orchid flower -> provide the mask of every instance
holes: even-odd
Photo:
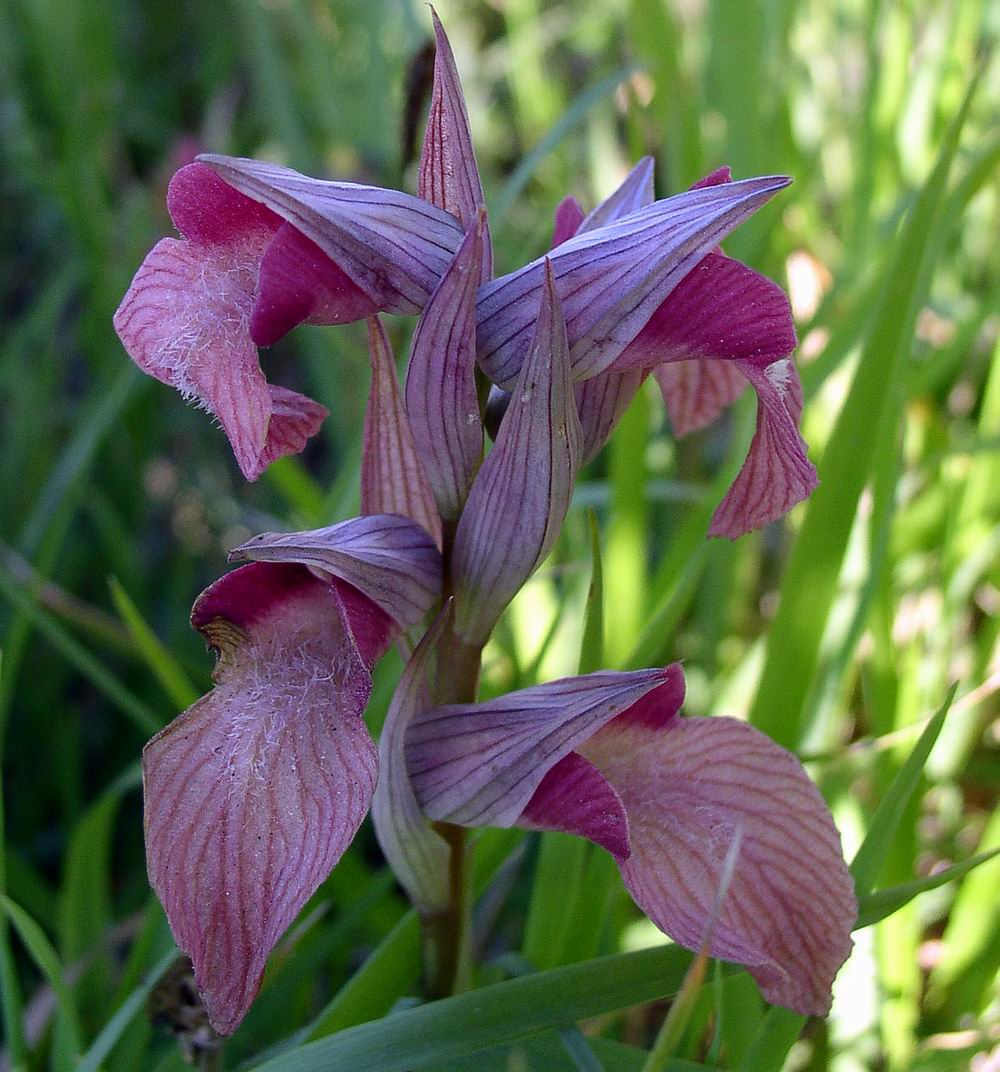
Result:
[[[600,447],[651,369],[681,431],[707,419],[747,381],[759,394],[758,428],[746,466],[715,517],[712,530],[732,536],[780,515],[815,482],[797,428],[796,381],[785,360],[796,344],[783,293],[773,284],[717,251],[719,241],[788,183],[780,176],[734,181],[723,171],[677,197],[653,201],[651,161],[644,161],[588,217],[571,198],[558,207],[552,251],[515,272],[493,280],[491,238],[458,69],[444,30],[433,14],[437,47],[434,83],[419,176],[419,196],[310,178],[261,162],[206,155],[174,175],[167,202],[182,239],[163,239],[145,259],[115,318],[116,327],[132,358],[147,372],[195,397],[221,421],[244,474],[252,480],[275,458],[301,449],[327,412],[315,402],[265,382],[256,351],[298,324],[367,320],[371,382],[362,449],[361,517],[314,531],[258,536],[231,553],[243,565],[212,585],[195,603],[192,620],[218,654],[214,689],[148,742],[143,759],[148,870],[179,945],[190,954],[212,1023],[223,1034],[235,1029],[258,991],[267,954],[352,841],[369,807],[385,855],[431,934],[456,906],[463,877],[447,835],[478,825],[566,831],[589,838],[612,854],[635,901],[664,932],[691,949],[703,943],[728,849],[741,840],[729,895],[711,933],[710,952],[748,966],[767,998],[808,1014],[827,1011],[833,977],[848,954],[856,904],[831,816],[796,758],[748,725],[725,718],[681,719],[681,668],[589,673],[475,704],[482,649],[507,605],[556,544],[580,468]],[[363,722],[374,664],[395,638],[408,659],[376,748]],[[485,457],[476,364],[510,399],[492,448]],[[379,313],[420,313],[402,385]]]
[[[404,735],[407,768],[416,802],[430,818],[473,826],[488,825],[562,831],[587,837],[611,853],[635,902],[658,927],[680,944],[696,951],[704,938],[730,843],[741,828],[742,842],[728,897],[713,930],[709,953],[747,966],[767,1000],[807,1015],[824,1015],[830,1007],[830,984],[852,948],[850,934],[857,912],[853,885],[841,853],[840,840],[825,803],[796,758],[751,726],[732,718],[679,718],[685,683],[679,664],[660,670],[604,671],[528,688],[485,703],[413,709]]]
[[[397,515],[375,515],[310,532],[260,535],[232,553],[235,560],[253,560],[210,586],[196,601],[191,619],[218,654],[214,688],[147,743],[143,756],[147,864],[151,885],[163,903],[178,945],[190,955],[213,1026],[227,1034],[238,1024],[258,991],[267,954],[349,845],[368,810],[376,782],[377,752],[361,717],[371,693],[371,669],[400,628],[417,623],[440,594],[441,558],[427,532]]]
[[[288,169],[250,160],[205,155],[176,172],[168,188],[168,209],[182,239],[162,239],[146,257],[114,317],[115,328],[131,357],[144,371],[195,399],[219,420],[228,437],[243,475],[253,481],[276,458],[301,451],[328,413],[324,406],[288,389],[266,383],[255,347],[272,345],[298,323],[332,324],[349,322],[385,311],[410,314],[422,308],[457,248],[463,233],[453,216],[412,195],[368,186],[306,178]]]

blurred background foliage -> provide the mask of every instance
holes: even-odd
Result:
[[[603,651],[585,653],[617,668],[684,659],[691,713],[743,714],[805,757],[836,813],[850,857],[919,730],[956,680],[958,693],[878,880],[895,885],[1000,846],[999,610],[1000,606],[1000,65],[988,63],[1000,30],[1000,8],[973,0],[440,0],[466,87],[502,273],[546,248],[554,206],[568,192],[588,207],[611,190],[639,154],[656,156],[658,196],[678,191],[723,162],[737,175],[787,172],[796,184],[730,240],[726,248],[788,287],[799,328],[807,439],[824,483],[786,522],[734,543],[704,540],[708,519],[747,444],[754,415],[746,398],[720,426],[675,442],[654,393],[641,392],[606,452],[584,474],[562,543],[510,610],[487,652],[485,688],[490,694],[576,670],[591,567],[587,507],[600,519],[605,609]],[[0,311],[0,645],[0,731],[4,753],[5,844],[0,883],[13,927],[0,942],[6,1057],[31,1068],[71,1068],[124,1001],[137,1013],[106,1036],[117,1044],[88,1068],[183,1068],[180,1049],[141,1014],[143,974],[171,945],[144,875],[137,763],[143,741],[209,685],[210,659],[187,624],[193,597],[226,568],[225,551],[258,530],[324,525],[355,513],[367,363],[360,329],[300,329],[264,356],[275,380],[324,401],[334,413],[304,456],[279,461],[255,486],[242,482],[220,429],[129,365],[110,318],[144,252],[170,228],[163,197],[170,173],[200,150],[271,157],[311,173],[413,188],[428,75],[429,14],[417,0],[0,1]],[[863,932],[837,986],[833,1015],[791,1048],[787,1069],[939,1071],[1000,1068],[1000,862],[992,861]],[[367,828],[278,954],[260,1001],[227,1049],[227,1068],[311,1021],[314,1037],[382,1014],[412,989],[419,968],[415,931]],[[565,838],[486,837],[476,932],[484,958],[518,949],[539,969],[658,941],[626,899],[607,858]],[[728,1067],[781,1068],[795,1031],[777,1057],[743,1066],[769,1022],[745,976],[708,986],[683,1037],[680,1056]],[[654,1004],[584,1024],[586,1034],[647,1046],[664,1010]],[[540,1044],[478,1058],[469,1068],[561,1068],[566,1055]],[[400,666],[387,659],[369,715],[377,727]],[[607,1069],[630,1067],[627,1046],[597,1050]],[[971,75],[983,75],[960,129],[954,124]],[[390,325],[401,356],[410,323]]]

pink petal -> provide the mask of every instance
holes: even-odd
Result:
[[[764,177],[687,192],[662,200],[594,231],[579,233],[548,254],[564,306],[574,379],[586,379],[610,367],[679,282],[726,235],[788,184],[783,177]],[[510,390],[527,353],[535,322],[532,310],[544,285],[544,257],[479,289],[477,342],[480,365],[492,381]]]
[[[225,1035],[235,1030],[257,993],[268,953],[351,842],[370,804],[376,775],[376,751],[361,718],[372,684],[347,627],[336,588],[313,577],[306,568],[253,564],[227,575],[200,597],[193,617],[220,653],[215,688],[149,742],[143,753],[147,862],[150,881],[164,905],[178,945],[191,956],[212,1024]]]
[[[784,292],[777,284],[737,261],[715,251],[707,255],[678,284],[614,364],[615,372],[637,367],[650,368],[667,362],[700,359],[734,359],[751,360],[760,367],[785,357],[793,351],[797,343],[789,302]]]
[[[172,220],[180,234],[190,241],[205,245],[231,245],[238,235],[245,234],[258,238],[261,234],[273,235],[281,225],[281,218],[264,206],[237,191],[203,163],[195,162],[182,167],[171,178],[167,193],[167,207]]]
[[[420,198],[402,192],[363,185],[314,179],[283,167],[259,161],[206,154],[199,158],[234,188],[270,209],[320,248],[380,310],[396,313],[416,313],[422,308],[459,247],[464,233],[455,217]]]
[[[419,196],[454,215],[466,231],[474,227],[479,209],[486,204],[472,141],[468,113],[456,63],[449,41],[436,12],[431,7],[436,43],[433,89],[419,168],[418,183]],[[478,283],[492,278],[492,251],[488,225],[484,222]]]
[[[570,752],[546,773],[518,821],[518,825],[529,829],[552,830],[583,836],[604,847],[620,864],[630,855],[630,848],[628,821],[620,798],[603,776],[577,752]]]
[[[679,667],[628,672],[604,671],[556,681],[517,691],[480,704],[442,706],[416,713],[406,738],[407,765],[414,791],[424,811],[431,817],[469,825],[511,826],[518,821],[548,771],[612,718],[621,714],[650,692],[662,693],[664,705],[673,701]]]
[[[439,546],[441,542],[441,522],[422,462],[415,446],[400,388],[391,346],[378,317],[369,318],[369,353],[373,373],[365,421],[361,479],[361,505],[363,514],[399,514],[415,521],[431,534]]]
[[[257,346],[265,347],[273,344],[300,323],[330,324],[347,323],[374,315],[378,309],[370,297],[313,242],[287,223],[283,222],[266,250],[260,265],[258,290],[251,319],[251,336]]]
[[[581,452],[581,431],[571,385],[565,324],[552,273],[548,270],[529,351],[494,446],[475,479],[456,532],[452,565],[455,590],[455,631],[470,644],[484,644],[505,607],[553,547],[569,507]]]
[[[379,777],[372,804],[372,816],[377,838],[387,861],[417,910],[425,919],[443,912],[449,904],[449,847],[419,808],[407,771],[404,751],[405,735],[416,712],[431,707],[427,677],[431,660],[449,614],[445,610],[438,618],[419,643],[401,677],[389,707],[379,740]]]
[[[747,387],[747,381],[734,362],[723,360],[692,360],[666,363],[652,370],[657,381],[676,437],[683,437],[714,422],[726,407],[738,398]]]
[[[731,171],[728,165],[723,165],[692,185],[690,189],[700,189],[731,182],[732,180]]]
[[[568,196],[560,202],[555,211],[554,225],[550,248],[555,248],[571,238],[576,234],[585,217],[583,210],[574,196]]]
[[[244,477],[253,481],[275,458],[300,451],[328,413],[324,407],[294,392],[266,384],[249,329],[259,262],[280,221],[269,211],[233,190],[201,163],[177,171],[168,190],[168,204],[178,226],[189,236],[187,242],[164,238],[147,255],[114,317],[115,328],[127,351],[142,370],[201,403],[222,423]]]
[[[709,535],[723,535],[734,539],[781,517],[797,503],[807,498],[818,483],[815,469],[807,456],[807,447],[799,433],[795,415],[801,410],[801,394],[794,366],[789,360],[773,364],[763,371],[749,362],[736,363],[758,394],[757,426],[745,464],[712,518]]]
[[[840,839],[826,805],[796,758],[747,724],[725,718],[670,718],[658,729],[626,720],[609,723],[580,749],[617,791],[628,815],[632,855],[620,866],[624,881],[640,908],[663,930],[682,946],[696,950],[703,940],[728,849],[738,828],[742,829],[742,844],[732,881],[709,945],[711,955],[747,965],[767,1000],[810,1016],[828,1012],[832,981],[851,950],[850,934],[857,912],[853,886],[841,852]]]
[[[475,379],[475,301],[484,251],[485,213],[478,214],[459,251],[424,310],[414,334],[405,385],[406,409],[415,447],[424,464],[425,471],[442,518],[453,521],[460,513],[483,455],[483,437]]]
[[[440,596],[442,580],[442,558],[431,537],[422,527],[399,515],[372,515],[351,519],[322,529],[293,533],[269,533],[256,536],[230,553],[230,561],[257,561],[299,563],[335,576],[356,588],[404,628],[417,624]]]

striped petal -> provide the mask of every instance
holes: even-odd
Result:
[[[420,456],[417,452],[401,392],[391,346],[378,316],[368,320],[369,352],[372,369],[372,379],[365,420],[361,477],[361,509],[364,514],[397,514],[410,518],[432,535],[437,545],[441,545],[441,522]]]
[[[461,247],[421,315],[413,339],[405,386],[406,409],[414,442],[442,517],[450,521],[458,516],[467,496],[482,456],[483,438],[475,380],[475,300],[484,253],[485,213],[479,212]]]
[[[807,456],[807,447],[798,430],[798,417],[801,411],[801,390],[794,365],[788,360],[775,363],[762,370],[749,361],[734,362],[758,395],[757,426],[744,466],[713,516],[709,531],[709,535],[721,535],[734,539],[781,517],[797,503],[807,498],[818,483],[815,469]]]
[[[648,156],[643,158],[634,166],[620,186],[585,217],[575,233],[592,231],[623,218],[653,203],[655,196],[653,183],[654,159]]]
[[[231,186],[281,217],[321,250],[379,310],[395,313],[416,313],[423,307],[460,245],[463,231],[455,217],[422,199],[397,191],[350,183],[314,179],[284,167],[259,161],[208,154],[199,157]]]
[[[585,217],[583,210],[574,196],[568,196],[560,202],[555,211],[554,224],[550,248],[555,248],[571,238],[576,234]]]
[[[323,582],[301,566],[252,564],[227,575],[205,592],[196,603],[192,619],[219,652],[215,688],[151,740],[143,752],[147,862],[151,884],[164,905],[178,946],[190,955],[212,1024],[224,1035],[234,1031],[257,993],[269,951],[351,842],[370,804],[376,777],[376,751],[360,716],[372,689],[369,671],[359,652],[337,585]]]
[[[712,931],[709,954],[747,966],[767,1000],[806,1015],[823,1015],[829,1010],[831,985],[852,946],[850,935],[857,911],[852,881],[843,859],[839,836],[823,799],[795,757],[746,723],[724,718],[677,718],[667,707],[659,720],[626,716],[609,723],[579,749],[617,792],[628,817],[631,854],[620,866],[624,882],[640,908],[668,935],[685,947],[697,950],[704,939],[729,848],[738,830],[742,832],[741,847],[729,890]]]
[[[476,478],[456,531],[453,561],[456,632],[472,645],[484,643],[506,606],[550,550],[558,536],[570,502],[581,453],[581,432],[570,381],[565,323],[552,272],[548,270],[529,351],[494,446]]]
[[[594,734],[600,727],[653,692],[666,704],[682,690],[680,668],[676,667],[628,672],[605,671],[560,680],[518,691],[481,704],[449,705],[422,711],[413,718],[406,739],[407,764],[415,794],[423,810],[432,817],[469,825],[511,826],[519,821],[549,770]],[[533,814],[536,826],[546,810],[537,806]]]
[[[432,6],[431,11],[434,27],[436,46],[432,94],[418,174],[418,195],[456,217],[466,231],[475,226],[478,212],[486,203],[474,151],[467,108],[453,52],[440,20]],[[492,279],[492,250],[488,224],[483,222],[482,250],[477,283]]]
[[[580,233],[548,254],[564,305],[574,379],[586,379],[611,366],[677,284],[726,235],[789,183],[783,177],[765,177],[692,190],[658,202],[597,230]],[[477,307],[479,361],[488,377],[509,390],[528,352],[534,321],[532,308],[544,283],[543,257],[517,271],[481,287]]]
[[[114,317],[115,328],[131,357],[144,371],[198,402],[218,419],[229,438],[242,473],[252,481],[276,458],[300,451],[328,414],[326,408],[300,394],[266,383],[250,332],[259,265],[283,224],[273,213],[233,190],[202,164],[191,164],[175,173],[168,190],[168,208],[185,240],[162,239],[146,257]]]
[[[303,564],[346,582],[355,588],[403,627],[415,625],[423,618],[440,596],[442,579],[442,561],[440,553],[428,533],[413,521],[398,515],[371,515],[345,521],[325,528],[295,533],[269,533],[259,535],[229,553],[230,561],[260,561]]]
[[[737,261],[717,251],[709,254],[680,282],[614,364],[616,372],[631,368],[651,368],[666,362],[699,359],[742,359],[763,367],[787,356],[795,349],[797,342],[788,298],[777,284]]]
[[[652,371],[659,386],[675,435],[682,437],[713,423],[727,406],[734,402],[747,387],[747,381],[734,362],[723,360],[673,361],[659,366]]]
[[[406,732],[415,714],[430,707],[428,680],[429,665],[449,612],[445,610],[420,642],[404,670],[389,707],[379,740],[379,777],[372,804],[372,816],[377,838],[387,861],[417,910],[427,920],[448,907],[450,893],[448,880],[450,849],[421,810],[414,793],[406,766],[404,749]]]

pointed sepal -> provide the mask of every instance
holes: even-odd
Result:
[[[581,455],[581,431],[571,383],[565,323],[551,268],[547,269],[532,341],[494,447],[477,475],[456,532],[453,562],[456,632],[471,644],[484,644],[503,610],[555,544],[570,502]]]

